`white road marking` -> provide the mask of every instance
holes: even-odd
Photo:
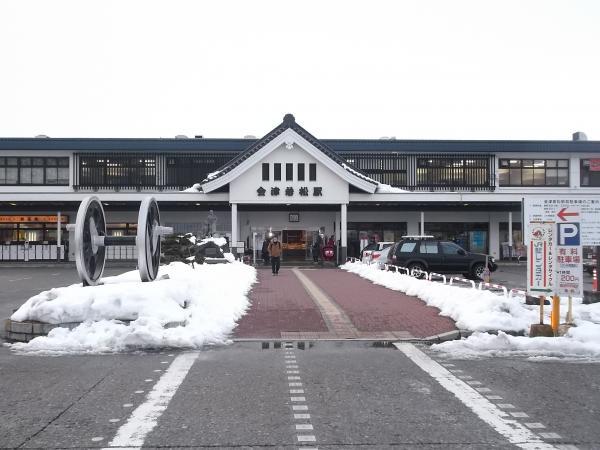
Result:
[[[105,438],[101,437],[94,437],[90,439],[94,442],[98,442],[103,440]]]
[[[470,409],[482,420],[503,436],[511,443],[523,449],[555,449],[552,445],[544,442],[526,427],[520,423],[507,417],[507,413],[500,409],[466,383],[455,376],[448,370],[421,351],[412,344],[408,343],[395,343],[394,345],[412,361],[433,378],[443,387],[454,395],[466,406]]]
[[[510,412],[509,414],[514,417],[517,418],[525,418],[529,417],[526,413],[522,412]]]
[[[151,382],[154,380],[152,379],[146,379],[143,381],[147,382]]]
[[[127,408],[131,407],[134,405],[131,403],[127,403],[122,405],[124,406],[122,407]]]
[[[163,370],[161,369],[157,369],[153,370],[153,372],[160,372]]]
[[[486,396],[487,399],[492,400],[502,400],[503,398],[503,397],[496,395],[490,395]]]
[[[487,393],[493,391],[489,388],[483,387],[481,388],[476,388],[477,391],[481,393]]]
[[[313,435],[298,435],[297,438],[299,442],[314,442],[316,441],[316,437]]]
[[[303,396],[300,396],[296,397],[291,397],[291,401],[294,402],[305,402],[306,400],[307,399]]]
[[[289,383],[288,383],[290,387],[301,387],[302,385],[302,383],[300,382],[291,382]]]
[[[543,429],[547,427],[541,423],[533,423],[529,422],[531,423],[525,423],[526,426],[531,429]]]
[[[306,392],[302,389],[290,389],[290,394],[303,394]]]
[[[477,386],[483,384],[479,381],[473,380],[474,381],[468,380],[467,379],[467,383],[472,386]]]
[[[290,380],[301,380],[301,377],[299,376],[288,376],[287,379]]]
[[[114,423],[121,421],[119,420],[121,419],[112,418],[114,419],[109,419],[109,422]]]
[[[559,434],[551,432],[547,432],[549,433],[539,433],[543,438],[550,439],[560,439],[561,437]]]
[[[142,390],[138,390],[134,392],[137,394],[140,394],[145,392]]]
[[[127,447],[140,448],[144,443],[145,438],[155,427],[158,419],[167,407],[171,399],[183,381],[195,361],[199,357],[199,352],[193,353],[185,353],[181,354],[175,358],[170,366],[161,377],[153,388],[148,394],[146,401],[137,407],[132,413],[127,422],[120,427],[116,435],[110,443],[110,447]]]
[[[298,413],[300,414],[294,414],[294,419],[299,420],[311,419],[310,418],[310,414]]]
[[[299,374],[299,370],[287,370],[286,373],[289,374]]]
[[[295,411],[306,411],[308,410],[308,406],[306,405],[292,405],[292,409]]]
[[[514,409],[515,407],[514,405],[507,403],[500,403],[496,405],[500,408],[507,409]]]
[[[313,430],[313,426],[310,424],[296,424],[296,430]]]

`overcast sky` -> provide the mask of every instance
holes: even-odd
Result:
[[[178,134],[224,137],[261,136],[280,123],[285,112],[293,113],[299,123],[320,138],[377,138],[391,135],[401,139],[570,139],[573,131],[585,131],[590,139],[600,139],[600,0],[529,1],[442,0],[384,1],[163,1],[1,1],[0,6],[0,136],[103,137],[172,137]]]

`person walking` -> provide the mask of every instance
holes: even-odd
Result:
[[[316,236],[316,237],[313,243],[312,251],[313,257],[313,262],[318,264],[320,255],[321,249],[323,243],[323,239],[320,233]]]
[[[270,256],[272,271],[273,275],[278,275],[280,267],[280,259],[282,252],[282,248],[281,244],[276,236],[272,238],[272,239],[268,246],[268,252]]]
[[[261,252],[261,256],[263,260],[264,265],[268,265],[270,261],[268,247],[270,242],[269,240],[265,238],[263,242]]]

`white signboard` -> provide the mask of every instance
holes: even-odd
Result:
[[[579,297],[583,295],[583,264],[581,240],[581,227],[579,222],[571,222],[569,223],[556,223],[556,294],[562,296],[575,296]]]
[[[600,245],[600,196],[578,196],[571,198],[549,198],[527,197],[524,200],[524,221],[526,226],[531,222],[551,222],[562,223],[575,222],[580,223],[581,245],[590,246],[596,246]],[[526,235],[529,235],[529,231],[525,229]]]
[[[552,295],[554,287],[554,252],[555,248],[554,241],[554,223],[550,222],[530,222],[528,228],[528,235],[526,235],[528,251],[527,272],[527,290],[530,295]]]

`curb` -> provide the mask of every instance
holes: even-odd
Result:
[[[35,321],[26,321],[22,322],[5,319],[4,324],[4,329],[0,333],[0,337],[12,342],[28,342],[37,337],[43,336],[47,336],[49,332],[56,328],[65,328],[72,330],[84,322],[73,322],[53,324]],[[181,326],[185,326],[185,322],[169,322],[162,326],[166,329]],[[126,320],[114,319],[128,326],[132,320]]]

